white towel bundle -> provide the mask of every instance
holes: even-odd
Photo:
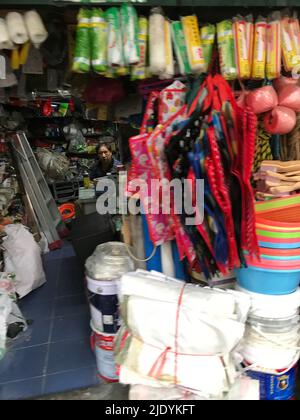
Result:
[[[0,18],[0,50],[7,49],[13,49],[13,44],[9,36],[9,35],[5,19]]]
[[[45,42],[48,36],[48,33],[40,16],[35,10],[33,10],[25,13],[24,18],[27,29],[29,35],[30,41],[34,44],[37,49],[40,45]]]
[[[6,22],[9,36],[12,42],[18,45],[20,45],[24,44],[29,41],[29,36],[26,27],[24,19],[22,15],[22,14],[15,12],[11,12],[7,14],[6,18]]]

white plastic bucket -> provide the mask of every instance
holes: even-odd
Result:
[[[87,276],[86,278],[87,282],[88,296],[93,324],[97,331],[108,334],[116,334],[120,326],[120,322],[118,298],[118,288],[119,280],[105,281],[94,280]]]
[[[293,316],[299,312],[300,302],[300,287],[296,292],[286,295],[265,295],[251,292],[238,286],[236,289],[247,294],[251,297],[251,305],[250,314],[257,317],[268,318],[284,318]]]
[[[91,339],[91,345],[92,349],[95,353],[98,373],[101,378],[106,381],[111,383],[119,381],[115,362],[114,357],[114,347],[115,335],[100,333],[94,326],[92,321],[91,323],[92,332]]]

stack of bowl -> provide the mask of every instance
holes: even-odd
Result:
[[[256,204],[256,228],[260,249],[260,258],[252,257],[246,254],[246,260],[248,267],[237,270],[237,279],[240,286],[252,292],[276,295],[280,295],[292,293],[297,289],[300,281],[300,195],[296,195],[291,197],[273,200],[266,202]]]

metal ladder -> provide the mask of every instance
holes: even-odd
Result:
[[[62,242],[60,238],[66,235],[66,227],[58,210],[57,206],[42,172],[24,132],[20,132],[10,135],[11,142],[18,165],[19,170],[23,183],[26,194],[33,208],[37,218],[40,229],[44,234],[48,242],[49,249],[52,250],[57,249],[62,247]]]

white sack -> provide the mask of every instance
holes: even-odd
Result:
[[[11,273],[15,273],[16,277],[16,291],[20,298],[24,297],[33,290],[43,285],[46,281],[45,274],[43,268],[40,249],[33,236],[22,224],[6,225],[5,230],[6,236],[3,241],[5,267],[5,271]]]

